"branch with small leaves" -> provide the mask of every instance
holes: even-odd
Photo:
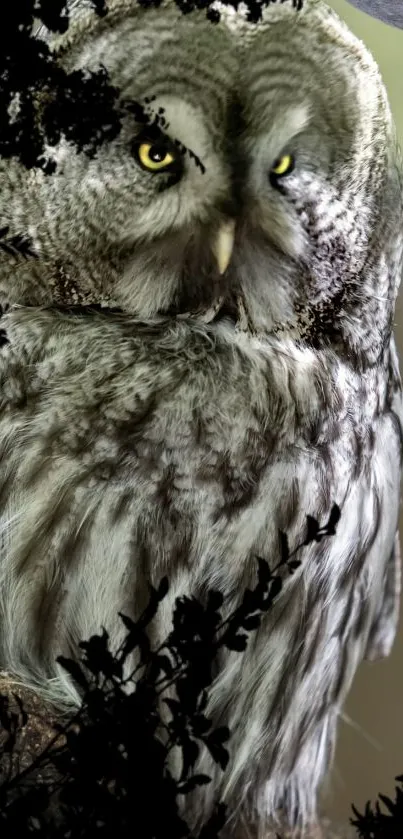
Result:
[[[216,726],[207,714],[208,694],[218,653],[222,648],[242,652],[246,647],[249,633],[258,629],[263,616],[268,612],[281,591],[283,570],[293,574],[300,562],[295,556],[305,545],[335,533],[341,512],[335,506],[325,526],[308,517],[306,535],[292,553],[283,533],[281,538],[282,552],[278,563],[272,570],[267,561],[257,556],[257,581],[255,587],[245,591],[240,605],[229,617],[223,618],[224,597],[219,591],[209,590],[203,603],[190,596],[177,598],[173,612],[172,630],[164,643],[153,649],[150,642],[149,629],[168,590],[168,580],[164,577],[157,588],[151,587],[149,603],[137,621],[121,614],[128,635],[113,655],[106,631],[81,643],[82,661],[59,658],[59,662],[71,676],[82,696],[82,705],[66,724],[56,724],[54,737],[43,752],[23,772],[4,771],[0,785],[0,825],[4,835],[27,837],[33,833],[51,839],[90,837],[96,831],[98,836],[133,836],[140,822],[144,826],[141,839],[195,838],[181,815],[180,804],[183,797],[210,783],[210,777],[195,770],[201,747],[206,748],[214,762],[224,771],[229,759],[230,732],[226,726]],[[7,703],[0,704],[0,721],[8,734],[2,760],[12,757],[19,727],[26,724],[23,707],[19,705],[14,717]],[[198,839],[216,839],[226,820],[226,808],[218,801],[213,815],[199,832]],[[170,757],[174,749],[181,754],[181,767],[177,776],[172,773]],[[138,663],[127,677],[127,663],[135,652]],[[58,820],[49,816],[49,806],[57,798]],[[50,773],[52,780],[45,783],[39,779]]]
[[[373,809],[368,801],[363,814],[360,813],[353,804],[352,808],[356,818],[350,820],[351,824],[356,828],[359,839],[400,839],[403,835],[403,774],[395,778],[399,785],[395,787],[395,801],[385,795],[379,793],[379,799],[385,807],[387,812],[382,811],[379,801],[376,802]]]

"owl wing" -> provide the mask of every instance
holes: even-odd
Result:
[[[365,658],[370,661],[385,657],[390,654],[396,634],[399,617],[401,585],[401,556],[399,532],[397,530],[392,551],[385,567],[383,594],[378,606],[368,637]],[[390,350],[389,371],[389,389],[390,409],[393,415],[397,434],[400,439],[400,447],[403,452],[403,399],[398,357],[394,338],[392,338]]]
[[[385,569],[385,580],[382,599],[372,624],[367,643],[364,659],[372,661],[381,658],[386,657],[390,654],[396,634],[399,615],[401,584],[401,554],[399,533],[396,533],[394,546]]]

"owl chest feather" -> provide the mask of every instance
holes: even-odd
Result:
[[[381,369],[361,375],[336,358],[273,339],[261,341],[236,334],[230,324],[210,327],[166,321],[149,324],[98,315],[86,319],[51,312],[19,309],[3,318],[8,342],[2,348],[0,424],[1,589],[2,663],[20,675],[44,683],[55,671],[54,659],[105,626],[117,642],[122,634],[117,612],[139,614],[147,599],[147,585],[167,574],[172,584],[155,629],[160,638],[168,634],[175,597],[185,593],[199,594],[211,586],[224,592],[228,611],[238,603],[244,589],[256,580],[256,555],[275,565],[279,557],[279,530],[287,532],[292,550],[303,540],[307,513],[325,523],[335,502],[342,513],[338,535],[303,549],[301,570],[286,581],[277,603],[266,617],[249,652],[225,660],[210,697],[212,711],[225,715],[234,732],[235,758],[221,784],[222,795],[232,796],[247,772],[246,747],[253,757],[258,774],[262,754],[269,777],[297,777],[307,760],[316,762],[319,775],[331,742],[331,723],[363,651],[380,601],[397,523],[400,470],[400,425],[398,384],[392,401],[389,376]],[[298,761],[290,738],[293,732],[300,745]],[[246,733],[244,720],[252,715],[255,724]],[[315,695],[310,704],[303,698],[308,690]]]
[[[398,493],[398,443],[395,414],[388,403],[387,376],[379,369],[363,377],[339,362],[283,342],[257,342],[235,335],[228,324],[217,335],[207,329],[162,323],[153,326],[119,321],[111,325],[102,317],[88,324],[43,312],[42,321],[25,310],[10,316],[9,344],[3,352],[3,400],[1,424],[3,475],[2,503],[10,522],[4,536],[18,567],[18,555],[26,570],[38,563],[63,576],[63,532],[73,556],[86,535],[95,551],[124,549],[122,533],[128,544],[137,538],[143,552],[148,554],[147,573],[153,576],[191,566],[201,582],[215,581],[225,588],[248,578],[252,552],[275,559],[278,529],[298,540],[307,513],[323,520],[334,502],[346,507],[345,522],[351,515],[349,499],[356,497],[353,540],[360,528],[370,527],[360,520],[371,497],[389,506]],[[104,520],[98,549],[91,530],[96,521]]]

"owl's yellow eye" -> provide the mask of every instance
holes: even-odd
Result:
[[[291,154],[284,154],[277,159],[270,171],[270,174],[276,177],[281,177],[291,172],[294,166],[294,160]]]
[[[172,165],[175,161],[174,155],[162,147],[162,145],[154,144],[147,142],[143,142],[138,146],[137,153],[139,161],[144,168],[150,171],[157,172],[165,169]]]

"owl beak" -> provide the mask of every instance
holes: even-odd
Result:
[[[229,219],[224,222],[221,225],[216,236],[212,249],[215,257],[220,275],[224,274],[230,262],[234,246],[235,232],[235,220]]]

